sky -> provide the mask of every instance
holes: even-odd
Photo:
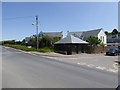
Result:
[[[30,36],[36,33],[36,29],[35,25],[32,25],[32,23],[35,23],[35,16],[38,15],[39,19],[39,33],[40,31],[47,32],[59,32],[63,31],[63,34],[64,38],[67,34],[67,31],[85,31],[92,30],[100,28],[102,28],[106,31],[110,32],[111,31],[115,28],[118,29],[118,3],[116,2],[3,2],[2,5],[2,40],[12,40],[10,39],[18,40],[22,40],[26,37]]]

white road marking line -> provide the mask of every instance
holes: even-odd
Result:
[[[104,70],[107,68],[105,67],[98,66],[97,68],[96,66],[97,69]]]
[[[118,70],[110,69],[106,70],[112,72],[118,72]]]
[[[78,63],[76,64],[82,65],[86,65],[86,63]]]
[[[44,57],[52,59],[51,58],[53,59],[53,57],[45,56]]]
[[[90,67],[94,67],[96,65],[90,64],[86,66]]]

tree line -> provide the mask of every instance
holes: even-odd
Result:
[[[61,38],[59,37],[52,37],[45,35],[41,38],[38,38],[38,44],[39,48],[42,47],[51,47],[52,48],[55,42],[59,41]],[[37,37],[32,37],[34,38],[31,38],[26,42],[25,38],[22,42],[23,45],[36,47],[37,41]]]
[[[52,48],[54,47],[54,43],[60,40],[62,38],[58,37],[51,37],[46,35],[42,36],[44,37],[38,38],[38,44],[39,48],[47,47]],[[16,44],[28,46],[36,47],[37,43],[37,37],[31,37],[26,41],[24,38],[22,41],[18,41],[12,40],[2,41],[2,44]]]
[[[115,35],[119,34],[120,36],[120,31],[119,33],[117,29],[113,29],[112,32],[105,31],[105,34],[108,35]]]

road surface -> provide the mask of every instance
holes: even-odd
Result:
[[[54,60],[45,58],[46,57],[32,55],[27,53],[22,52],[11,48],[3,47],[2,48],[2,88],[116,88],[118,84],[118,75],[115,73],[104,71],[83,66],[80,66],[76,64],[72,64]]]

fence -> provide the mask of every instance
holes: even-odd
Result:
[[[105,53],[106,51],[105,47],[101,46],[86,46],[85,49],[85,53],[94,54],[101,53]]]

